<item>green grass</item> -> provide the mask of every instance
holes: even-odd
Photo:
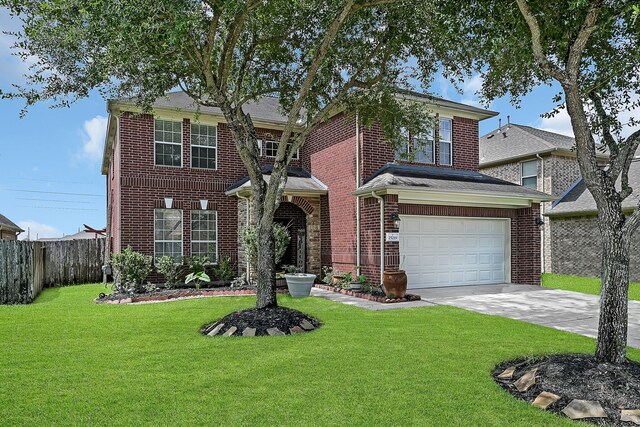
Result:
[[[600,295],[601,283],[599,278],[583,277],[579,276],[550,274],[546,273],[542,275],[542,286],[545,287],[577,292],[596,295]],[[629,300],[640,300],[640,282],[631,282],[629,286]]]
[[[312,314],[324,322],[323,327],[311,333],[285,337],[233,338],[207,338],[197,333],[200,326],[233,311],[254,305],[253,297],[212,298],[144,305],[94,305],[91,300],[103,289],[100,284],[48,289],[30,306],[0,306],[0,425],[158,426],[228,425],[497,426],[571,426],[576,424],[541,411],[511,397],[493,382],[489,373],[496,364],[510,358],[559,352],[593,352],[595,342],[588,338],[504,318],[483,315],[449,307],[432,307],[374,312],[315,298],[296,300],[281,296],[280,303]],[[630,349],[630,357],[640,361],[640,352]]]

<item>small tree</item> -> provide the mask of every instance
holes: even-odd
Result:
[[[183,264],[179,262],[174,258],[169,256],[164,256],[159,258],[156,264],[156,267],[159,273],[161,273],[165,278],[165,287],[168,289],[182,282],[181,278],[182,274]]]
[[[117,291],[124,293],[133,291],[138,292],[142,292],[144,283],[151,271],[152,267],[152,257],[144,255],[138,252],[133,251],[130,245],[126,249],[119,253],[113,253],[110,258],[110,262],[114,272],[114,284]]]

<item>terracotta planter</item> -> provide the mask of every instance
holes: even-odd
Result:
[[[390,298],[402,298],[405,296],[407,287],[407,278],[406,274],[404,270],[400,270],[396,271],[383,271],[383,286],[385,294]]]
[[[333,285],[336,286],[343,280],[345,276],[335,275],[333,277]]]

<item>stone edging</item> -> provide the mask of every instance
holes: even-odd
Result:
[[[413,301],[417,301],[421,299],[420,297],[416,295],[408,294],[403,298],[392,299],[383,297],[379,297],[364,293],[351,291],[346,289],[320,284],[314,284],[314,287],[325,290],[343,294],[354,297],[376,302],[383,303],[397,303]]]
[[[256,295],[254,290],[239,290],[235,291],[206,291],[186,293],[178,293],[170,295],[159,295],[139,296],[110,300],[103,300],[97,299],[93,301],[98,304],[126,304],[142,302],[159,301],[167,301],[175,299],[183,299],[201,297],[233,296]],[[285,289],[279,290],[275,291],[280,294],[285,294],[289,292]]]

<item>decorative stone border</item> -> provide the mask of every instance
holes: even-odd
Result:
[[[235,296],[256,295],[254,290],[238,290],[234,291],[205,291],[185,293],[178,293],[170,295],[153,295],[143,296],[125,297],[113,300],[101,299],[98,298],[93,301],[98,304],[126,304],[144,302],[148,302],[165,301],[177,299],[184,299],[206,297]],[[279,294],[288,294],[288,289],[279,289],[275,291]]]
[[[335,287],[321,284],[314,284],[314,287],[325,290],[339,293],[358,298],[365,299],[371,301],[382,303],[399,303],[413,301],[418,301],[422,299],[417,295],[410,294],[406,294],[404,298],[399,298],[393,299],[382,297],[375,296],[368,294]]]

